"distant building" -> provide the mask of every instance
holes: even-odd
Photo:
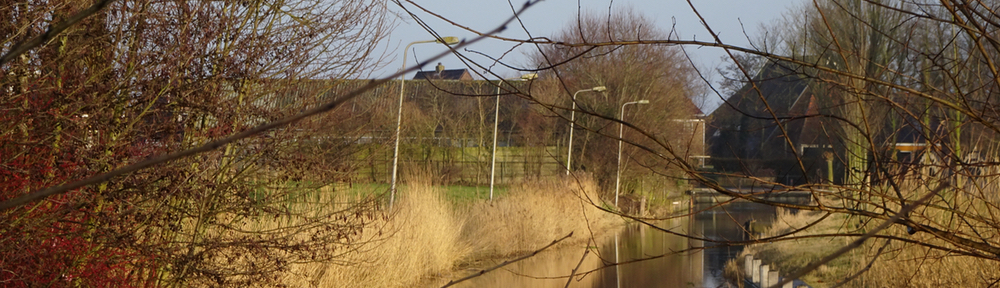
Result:
[[[427,79],[432,80],[473,80],[471,75],[467,69],[444,69],[443,65],[439,63],[435,70],[436,71],[421,71],[414,75],[413,80]]]
[[[708,132],[709,153],[713,167],[722,172],[750,175],[758,177],[773,177],[776,182],[793,185],[830,181],[831,175],[834,183],[842,183],[844,175],[844,143],[837,120],[824,117],[837,114],[830,109],[837,106],[843,91],[839,89],[833,89],[820,79],[806,76],[805,68],[784,62],[771,61],[747,84],[731,96],[709,116]],[[869,153],[879,153],[884,167],[900,166],[908,161],[915,161],[926,147],[925,137],[919,130],[933,130],[937,123],[925,128],[914,119],[905,118],[871,124],[881,130],[872,133],[874,147],[869,149]],[[876,171],[871,181],[877,181],[882,175]],[[887,96],[905,99],[905,95]],[[868,157],[870,164],[877,157]],[[901,101],[898,105],[909,105]]]
[[[810,149],[822,149],[829,144],[829,139],[819,134],[822,126],[818,119],[807,117],[818,113],[817,93],[810,88],[813,81],[798,74],[791,68],[777,62],[771,62],[760,71],[754,78],[755,87],[749,83],[732,95],[717,109],[711,114],[711,153],[718,157],[735,157],[755,159],[793,156],[792,152],[803,156]],[[781,127],[794,145],[794,151],[787,145]],[[783,124],[780,128],[777,121]]]
[[[827,166],[821,156],[826,152],[832,152],[834,147],[830,137],[832,131],[825,130],[819,117],[812,117],[819,113],[821,96],[813,80],[796,71],[797,67],[781,62],[769,62],[753,79],[753,83],[749,83],[732,95],[709,116],[709,154],[716,169],[732,173],[741,173],[758,177],[774,177],[775,181],[787,184],[800,184],[807,181],[816,182],[825,178]],[[805,174],[797,163],[800,157],[806,167]]]
[[[677,119],[672,119],[673,122],[681,123],[680,129],[671,142],[671,144],[679,152],[679,156],[685,157],[688,162],[696,167],[703,168],[708,164],[705,160],[710,157],[707,155],[705,117],[701,109],[696,106],[690,99],[685,98],[681,104],[683,105],[682,116]]]

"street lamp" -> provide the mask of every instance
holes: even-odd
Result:
[[[496,87],[496,100],[494,124],[493,143],[492,152],[491,169],[490,192],[490,200],[493,200],[494,191],[495,169],[497,140],[498,130],[499,109],[500,99],[500,86],[503,82],[503,80],[497,82],[498,83]],[[522,74],[519,78],[503,79],[506,80],[522,80],[524,81],[536,79],[538,77],[537,73],[531,73],[527,74]]]
[[[392,207],[394,200],[394,195],[396,191],[396,187],[398,170],[399,142],[401,126],[402,109],[404,93],[405,74],[401,75],[399,104],[397,114],[397,125],[394,148],[393,165],[391,179],[390,196],[389,207]],[[447,45],[454,45],[459,43],[459,39],[457,37],[450,36],[444,37],[435,40],[417,41],[409,43],[404,49],[403,63],[400,71],[405,71],[406,67],[407,50],[412,46],[410,45],[426,43],[443,43]]]
[[[618,207],[619,189],[620,185],[621,167],[622,140],[623,135],[624,113],[625,106],[631,104],[649,104],[649,101],[644,99],[645,100],[641,100],[629,102],[623,104],[621,110],[621,116],[619,117],[620,125],[619,137],[618,146],[617,174],[616,178],[615,195],[615,206]]]
[[[573,138],[573,133],[575,121],[576,99],[577,94],[581,92],[589,91],[598,92],[602,92],[607,90],[605,86],[597,86],[592,88],[577,91],[573,94],[572,101],[571,117],[569,135],[568,151],[566,169],[566,175],[570,175],[571,165],[572,146]]]

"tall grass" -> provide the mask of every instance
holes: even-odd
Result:
[[[344,262],[323,265],[310,263],[295,266],[288,279],[291,286],[302,287],[414,287],[438,275],[449,272],[459,265],[484,258],[508,256],[539,248],[573,231],[576,242],[585,242],[592,231],[599,232],[617,223],[613,217],[591,206],[590,201],[597,201],[595,186],[590,180],[576,182],[548,181],[528,183],[511,189],[509,194],[493,201],[483,200],[464,206],[453,205],[444,199],[445,191],[419,176],[409,176],[405,189],[400,189],[395,207],[389,217],[377,220],[363,234],[359,245],[343,255]]]
[[[419,181],[410,181],[407,190],[401,190],[393,211],[387,218],[377,220],[365,229],[353,249],[343,254],[340,262],[327,264],[308,263],[297,266],[288,282],[297,287],[408,287],[413,285],[426,275],[437,272],[449,270],[463,255],[467,254],[468,248],[459,238],[464,221],[457,217],[449,204],[444,199],[440,190]]]
[[[743,255],[752,254],[755,259],[761,259],[764,263],[772,266],[771,270],[777,270],[784,274],[790,273],[833,252],[853,239],[845,237],[833,237],[829,238],[811,238],[765,243],[747,246],[740,255],[727,264],[726,274],[733,277],[735,271],[743,271]],[[788,209],[778,208],[774,222],[759,236],[763,238],[786,234],[820,220],[823,214],[819,212],[802,211],[795,213]],[[854,263],[854,259],[850,255],[833,260],[800,279],[816,287],[825,287],[831,284],[839,277],[848,275],[850,269]],[[841,216],[830,217],[804,231],[800,231],[792,236],[802,236],[815,234],[840,233],[846,232],[846,216]],[[739,267],[734,270],[728,266]],[[739,279],[734,277],[730,279]]]
[[[962,256],[946,252],[894,241],[885,247],[882,254],[873,263],[869,271],[849,287],[994,287],[1000,276],[1000,267],[995,260],[989,260],[967,256]],[[881,240],[866,244],[868,254],[874,254],[874,249],[880,248],[885,241]],[[868,256],[868,261],[873,257]]]
[[[462,232],[463,239],[468,241],[474,252],[473,257],[507,256],[515,253],[533,250],[573,231],[577,241],[589,239],[593,232],[599,232],[614,224],[614,217],[601,211],[595,206],[600,204],[594,182],[588,179],[583,181],[565,180],[542,180],[526,183],[512,189],[506,197],[490,202],[479,202],[468,207],[464,213],[468,222]]]
[[[844,280],[855,273],[864,272],[859,276],[841,287],[985,287],[1000,278],[1000,265],[993,261],[936,250],[910,243],[880,239],[870,239],[862,246],[806,275],[800,279],[815,287],[828,287]],[[784,274],[794,271],[839,249],[855,239],[850,237],[829,237],[765,243],[748,246],[738,257],[728,263],[725,272],[730,279],[740,279],[743,255],[751,254],[778,269]],[[806,212],[792,213],[786,209],[778,209],[776,220],[761,236],[766,237],[787,233],[820,219],[820,212]],[[823,220],[813,227],[794,235],[845,233],[856,220],[848,221],[846,215],[836,215]],[[925,233],[910,235],[901,227],[893,227],[880,232],[887,235],[946,247],[948,244]]]

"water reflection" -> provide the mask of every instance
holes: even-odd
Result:
[[[537,256],[509,266],[503,271],[497,271],[465,283],[459,287],[564,287],[569,280],[571,287],[725,287],[722,270],[727,260],[735,256],[742,250],[742,246],[725,246],[719,243],[705,242],[666,233],[641,225],[630,225],[617,234],[598,240],[603,243],[597,247],[581,245],[545,252]],[[706,206],[693,208],[702,211],[693,217],[659,222],[657,226],[683,234],[687,233],[718,241],[738,241],[744,238],[742,225],[751,219],[765,225],[771,222],[775,215],[773,207],[754,203],[734,203],[710,209]],[[594,271],[588,274],[570,279],[564,278],[580,264],[578,271]],[[655,258],[601,269],[605,264]],[[697,247],[711,248],[690,250]]]

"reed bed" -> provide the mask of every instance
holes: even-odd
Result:
[[[431,178],[409,176],[405,189],[401,189],[391,213],[383,219],[376,219],[359,237],[350,251],[344,253],[337,263],[306,263],[295,265],[286,278],[286,283],[296,287],[412,287],[463,275],[453,272],[460,266],[474,265],[484,259],[500,259],[537,249],[571,232],[575,235],[563,244],[586,243],[592,235],[598,234],[622,222],[612,215],[599,210],[593,203],[599,203],[595,186],[591,180],[557,181],[537,181],[510,188],[510,192],[502,198],[483,200],[463,205],[454,205],[444,198],[443,190],[422,179]]]

